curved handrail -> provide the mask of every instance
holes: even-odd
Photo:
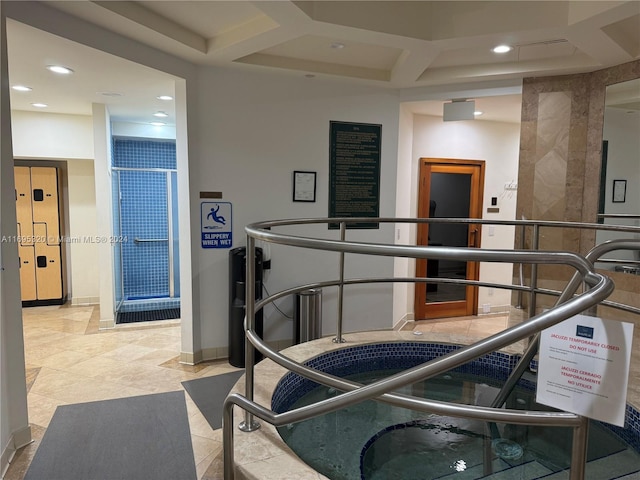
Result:
[[[640,226],[604,224],[585,222],[571,222],[547,220],[500,220],[473,218],[442,218],[438,217],[426,218],[419,218],[383,217],[379,218],[363,217],[342,217],[340,218],[314,218],[286,219],[257,222],[250,224],[244,228],[254,231],[256,239],[266,240],[266,237],[262,237],[262,233],[268,233],[271,228],[275,227],[335,223],[408,223],[412,224],[423,223],[446,223],[487,225],[546,227],[599,230],[640,232]]]
[[[607,277],[602,276],[587,294],[573,298],[555,308],[480,341],[415,367],[385,378],[343,395],[318,402],[311,408],[305,408],[304,414],[317,416],[365,399],[373,398],[385,393],[435,376],[469,362],[489,353],[528,337],[563,320],[579,313],[607,297],[613,291],[613,283]],[[342,389],[348,384],[335,381],[335,378],[294,361],[283,355],[270,349],[252,328],[248,327],[246,334],[251,343],[263,354],[282,366],[314,381]],[[290,421],[301,421],[301,417]]]
[[[253,254],[255,239],[292,246],[342,252],[418,258],[459,259],[488,262],[539,263],[564,264],[576,269],[576,275],[593,288],[586,293],[568,299],[563,303],[524,322],[478,342],[436,359],[365,386],[343,380],[305,366],[271,350],[255,332],[254,312],[277,298],[309,287],[297,287],[271,296],[255,305],[247,303],[246,331],[248,341],[266,356],[288,369],[313,380],[348,392],[339,396],[288,412],[276,414],[252,401],[252,391],[249,398],[236,394],[230,395],[225,402],[224,410],[225,422],[224,442],[225,448],[225,478],[233,478],[233,429],[226,426],[232,422],[232,408],[235,403],[253,414],[277,426],[292,423],[333,411],[364,400],[373,398],[419,410],[445,412],[450,415],[467,416],[490,421],[503,415],[490,408],[447,404],[388,392],[403,386],[427,379],[530,336],[571,316],[579,313],[605,299],[613,290],[613,284],[608,278],[595,272],[590,261],[576,254],[564,252],[540,252],[505,250],[487,250],[447,247],[428,247],[378,244],[362,242],[339,241],[280,234],[271,231],[270,227],[299,224],[353,221],[364,221],[360,219],[305,219],[272,221],[253,224],[247,227],[249,256]],[[511,423],[549,421],[572,425],[577,428],[584,427],[584,418],[571,414],[555,415],[518,411],[508,413]],[[376,219],[366,218],[368,222],[416,223],[416,219]],[[252,367],[247,372],[247,385],[253,382]],[[335,282],[320,282],[312,285],[335,285]],[[255,299],[254,292],[247,291],[247,299]],[[341,279],[341,285],[358,281]],[[564,222],[544,222],[555,226]],[[470,223],[499,223],[495,222],[478,222],[473,219]],[[537,222],[521,221],[520,223],[541,224]],[[362,279],[366,283],[372,280]],[[252,290],[253,282],[249,281]]]

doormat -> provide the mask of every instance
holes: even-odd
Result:
[[[116,324],[143,322],[161,320],[177,319],[180,318],[180,308],[171,308],[167,309],[143,311],[125,312],[117,312]]]
[[[184,392],[172,392],[61,406],[57,408],[25,476],[24,480],[99,480],[132,479],[139,480],[196,480],[197,476]]]
[[[222,427],[222,417],[224,400],[225,400],[231,389],[244,373],[244,369],[232,372],[183,382],[181,383],[214,431]]]

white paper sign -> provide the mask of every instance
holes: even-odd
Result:
[[[541,334],[536,402],[542,404],[620,426],[624,425],[626,399],[633,333],[633,324],[582,315],[578,315],[545,330]]]

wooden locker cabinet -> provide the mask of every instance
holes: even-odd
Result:
[[[18,232],[18,247],[20,259],[20,275],[23,306],[29,306],[53,304],[62,304],[66,299],[63,277],[63,256],[60,225],[59,176],[57,167],[15,166],[17,228]]]

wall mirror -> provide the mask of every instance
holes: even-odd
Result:
[[[600,184],[599,223],[616,225],[640,226],[640,78],[610,85],[606,89],[603,135],[602,162]],[[606,256],[607,261],[597,264],[600,268],[640,274],[640,252],[616,251]],[[629,232],[609,232],[597,231],[596,244],[615,238],[629,238],[640,239],[640,234]]]

